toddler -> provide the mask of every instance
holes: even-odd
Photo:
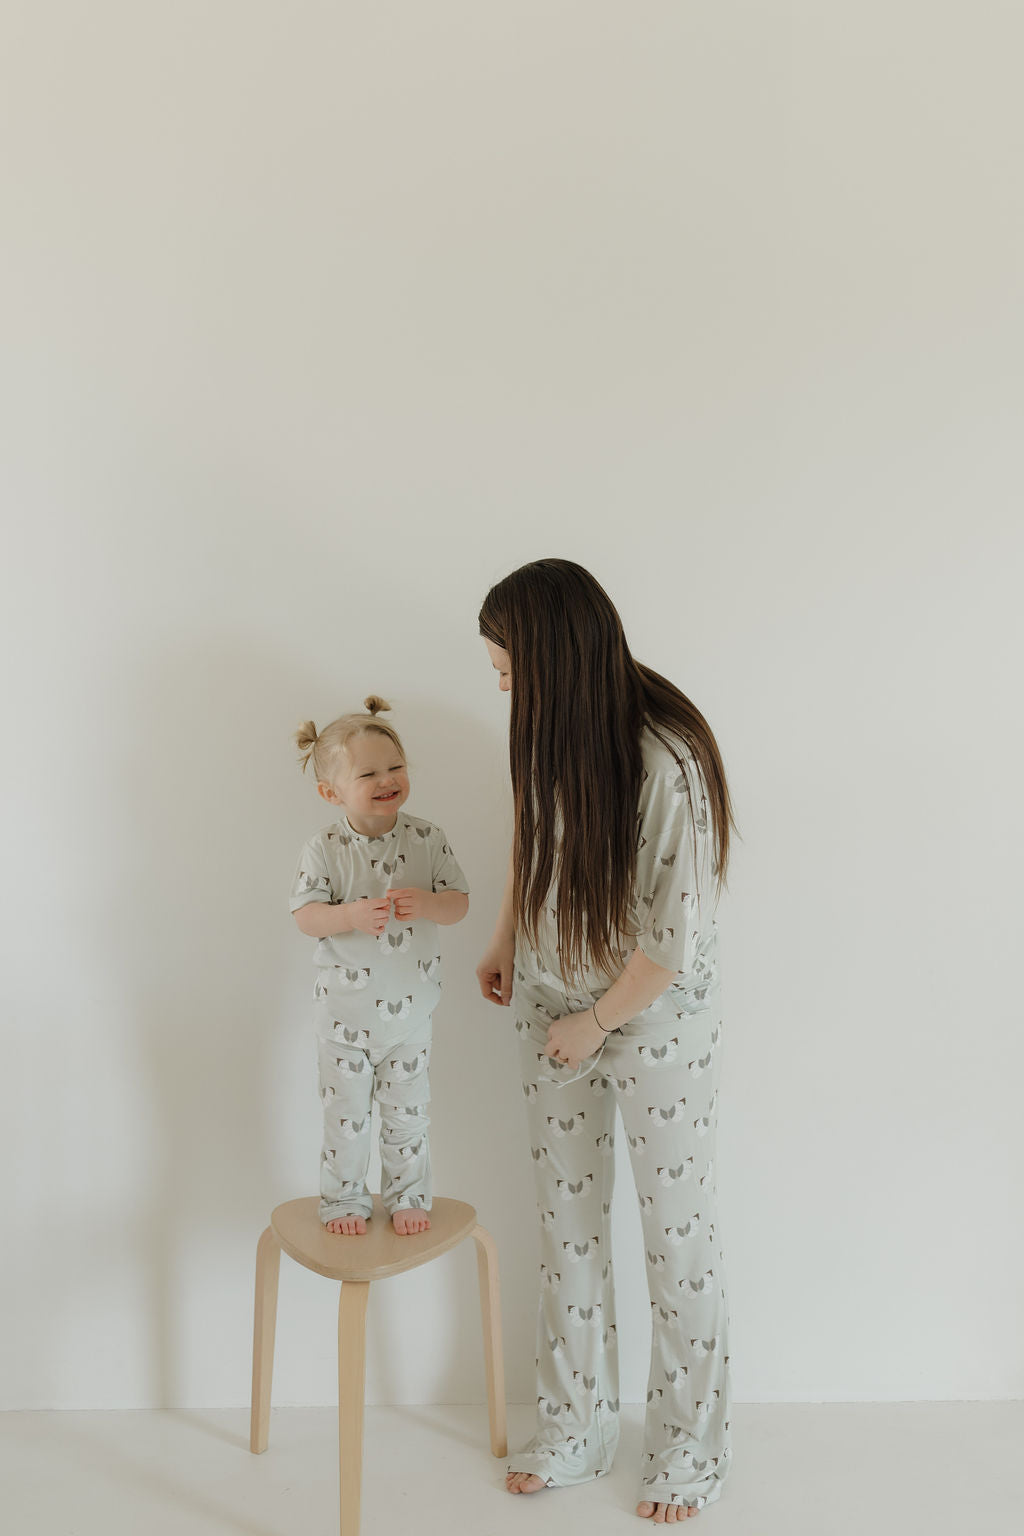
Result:
[[[438,926],[459,922],[469,909],[467,883],[441,827],[402,811],[410,791],[404,750],[394,729],[377,717],[391,705],[372,695],[363,704],[368,713],[343,715],[319,733],[310,721],[296,733],[304,770],[311,758],[319,793],[341,816],[307,842],[301,853],[289,904],[301,931],[316,938],[314,1003],[324,1130],[320,1180],[320,1220],[331,1232],[363,1234],[374,1204],[367,1189],[372,1101],[379,1105],[383,1203],[399,1235],[426,1230],[431,1199],[427,1104],[432,1014],[441,993]]]

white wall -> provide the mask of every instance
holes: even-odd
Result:
[[[473,884],[470,918],[445,936],[449,985],[436,1021],[433,1148],[437,1191],[473,1201],[500,1244],[510,1399],[531,1399],[536,1255],[530,1168],[510,1018],[478,999],[472,973],[493,922],[510,824],[504,699],[475,628],[486,587],[522,561],[557,553],[590,567],[618,602],[634,652],[688,690],[719,733],[742,832],[722,917],[727,991],[720,1186],[740,1399],[996,1397],[1021,1393],[1021,1171],[1019,561],[1022,263],[1020,9],[1003,3],[717,4],[443,0],[385,5],[55,3],[7,6],[2,26],[3,426],[7,814],[2,1094],[4,1399],[9,1407],[243,1403],[247,1399],[254,1244],[273,1203],[315,1189],[320,1120],[307,1011],[310,953],[285,908],[294,857],[323,810],[295,767],[289,733],[379,692],[392,699],[414,765],[411,809],[442,821]],[[471,1249],[373,1290],[367,1396],[388,1403],[482,1398]],[[335,1288],[284,1261],[275,1401],[332,1402]],[[644,1393],[647,1315],[639,1227],[625,1163],[615,1209],[625,1399]]]

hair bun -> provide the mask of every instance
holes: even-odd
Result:
[[[304,772],[319,739],[314,721],[306,721],[295,733],[294,738],[301,754],[301,767]]]
[[[364,707],[373,715],[383,711],[390,711],[391,707],[390,703],[379,696],[375,695],[370,695],[364,701]]]

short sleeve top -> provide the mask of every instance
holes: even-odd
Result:
[[[637,929],[636,947],[655,963],[677,973],[677,985],[685,986],[695,975],[702,980],[705,968],[697,962],[714,937],[714,914],[717,903],[717,867],[714,861],[713,825],[704,778],[692,752],[682,742],[664,743],[648,731],[643,742],[644,774],[639,800],[637,868],[632,910]]]
[[[630,903],[628,931],[623,935],[626,952],[636,947],[653,962],[676,973],[674,985],[683,990],[704,988],[715,979],[717,868],[714,863],[712,821],[705,782],[695,759],[686,744],[664,731],[665,741],[648,728],[641,733],[642,777],[637,809],[637,850],[635,879]],[[543,981],[560,983],[554,885],[541,914],[536,951],[523,951],[521,936],[517,941],[517,956]],[[588,966],[584,972],[585,988],[597,996],[621,974],[621,967],[610,972]]]
[[[453,890],[468,893],[468,883],[442,828],[435,823],[399,811],[394,829],[380,836],[361,835],[350,826],[346,817],[316,833],[301,849],[288,903],[292,912],[312,902],[341,903],[385,895],[389,888],[412,886],[434,892]],[[384,932],[378,937],[356,930],[318,939],[313,960],[323,975],[325,985],[367,967],[376,972],[386,963],[391,985],[401,995],[406,971],[409,990],[414,982],[437,978],[440,963],[437,924],[425,919],[406,924],[391,916]]]

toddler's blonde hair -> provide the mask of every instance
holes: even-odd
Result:
[[[406,756],[401,742],[394,728],[376,718],[381,711],[390,711],[391,705],[379,696],[371,695],[364,700],[364,707],[368,713],[353,712],[339,717],[318,733],[313,721],[306,721],[295,734],[295,740],[300,750],[302,772],[311,760],[318,782],[328,782],[339,754],[347,751],[349,741],[354,737],[373,730],[391,740],[404,761]]]

